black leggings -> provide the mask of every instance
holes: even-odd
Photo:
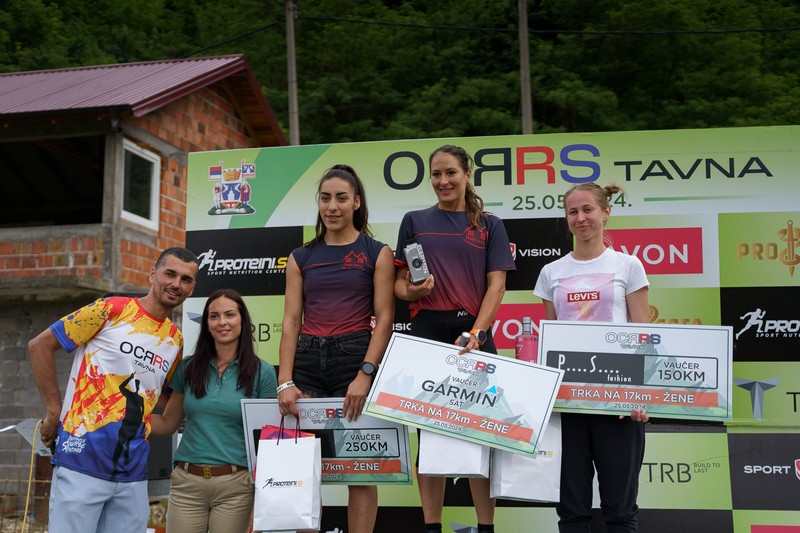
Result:
[[[421,310],[411,321],[410,334],[417,337],[452,344],[458,339],[463,332],[469,332],[474,326],[475,317],[462,310],[444,311],[435,311]],[[490,328],[487,332],[487,341],[480,347],[481,351],[493,354],[497,353]]]
[[[462,310],[446,311],[430,311],[422,310],[411,321],[410,335],[430,340],[451,344],[464,332],[468,332],[473,328],[475,317]],[[487,332],[487,340],[479,350],[496,355],[497,351],[492,338],[491,328]],[[416,466],[419,466],[419,451],[415,461]],[[417,432],[419,438],[419,428]]]

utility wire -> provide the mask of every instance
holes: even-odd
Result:
[[[753,28],[716,30],[712,29],[702,30],[573,30],[547,29],[529,29],[530,34],[588,35],[604,36],[615,35],[686,35],[760,33],[783,33],[800,31],[800,27],[790,28]],[[369,25],[423,29],[509,33],[517,33],[517,28],[503,28],[424,24],[364,20],[347,18],[298,14],[297,18],[310,20],[340,22]],[[284,22],[277,21],[272,23],[257,27],[219,42],[203,47],[181,57],[187,58],[214,48],[240,40],[250,35],[261,32]]]
[[[278,21],[257,27],[219,42],[207,46],[196,50],[185,55],[181,58],[188,58],[211,49],[240,40],[248,36],[268,29],[282,22],[283,21]]]
[[[723,34],[746,33],[771,33],[800,31],[800,27],[795,28],[759,28],[715,30],[599,30],[595,31],[587,30],[534,29],[530,29],[529,33],[546,34],[593,35],[664,35],[687,34]],[[305,15],[299,14],[298,19],[344,22],[359,24],[389,26],[429,29],[460,30],[490,32],[516,33],[518,28],[501,28],[443,25],[431,25],[410,23],[375,21],[335,17]]]

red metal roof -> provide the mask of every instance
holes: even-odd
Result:
[[[287,144],[273,113],[256,80],[249,65],[243,55],[156,61],[0,74],[0,119],[13,117],[17,118],[41,115],[106,112],[110,109],[129,111],[136,117],[142,116],[202,88],[219,81],[232,78],[240,97],[247,101],[247,112],[263,116],[250,118],[263,130],[266,126],[273,130],[269,135],[280,144]]]

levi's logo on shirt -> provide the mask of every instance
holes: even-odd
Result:
[[[573,292],[567,293],[567,301],[570,302],[595,301],[600,301],[600,291],[583,291],[581,292]]]

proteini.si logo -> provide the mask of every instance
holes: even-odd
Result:
[[[230,258],[217,258],[217,251],[211,248],[210,249],[198,255],[199,265],[198,271],[206,271],[207,276],[267,274],[278,273],[283,273],[288,262],[288,257],[258,257],[244,258],[240,257]]]
[[[275,481],[274,478],[268,478],[264,483],[261,488],[274,487],[272,488],[285,487],[303,487],[303,479],[295,480]]]
[[[743,333],[750,331],[757,338],[800,338],[800,320],[794,319],[789,319],[765,320],[767,311],[757,307],[756,309],[745,313],[738,318],[744,322],[744,324],[734,337],[738,340]]]
[[[795,268],[800,262],[800,229],[794,227],[793,220],[787,220],[786,227],[777,230],[777,234],[779,242],[763,242],[741,243],[737,243],[737,257],[739,261],[746,259],[757,261],[779,261],[788,267],[790,276],[794,275]]]

